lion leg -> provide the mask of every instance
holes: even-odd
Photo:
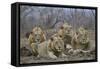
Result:
[[[31,45],[33,55],[36,56],[38,55],[37,48],[36,49],[36,45],[37,44],[33,43]]]
[[[66,56],[63,52],[61,55],[63,57],[67,57],[67,54]]]
[[[49,57],[53,59],[57,59],[57,57],[52,53],[54,52],[48,52]]]
[[[61,57],[66,57],[68,56],[63,53],[63,52],[58,56]]]

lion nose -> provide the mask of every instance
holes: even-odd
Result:
[[[70,33],[70,30],[68,30],[68,33]]]
[[[61,47],[58,48],[61,49]]]
[[[85,38],[82,39],[85,40]]]
[[[36,40],[39,41],[39,39]]]

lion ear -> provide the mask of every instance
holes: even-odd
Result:
[[[33,34],[32,30],[30,33],[31,34]]]
[[[25,34],[26,38],[29,38],[29,36],[31,32],[28,32]]]
[[[33,35],[34,34],[32,30],[31,32],[29,33]]]

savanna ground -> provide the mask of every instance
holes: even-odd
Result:
[[[80,60],[78,61],[83,60],[91,60],[95,59],[95,51],[92,52],[87,54],[82,54],[82,53],[75,55],[67,54],[66,50],[65,52],[67,55],[67,57],[61,58],[60,57],[56,59],[42,58],[37,58],[32,55],[32,50],[28,43],[28,41],[26,37],[24,36],[26,35],[22,35],[20,41],[21,39],[20,43],[21,41],[20,50],[20,62],[21,64],[30,63],[34,63],[47,62],[52,62],[65,61],[76,61]],[[95,48],[95,33],[93,31],[89,31],[90,39],[90,46],[91,48],[89,49]],[[48,32],[46,32],[47,39],[49,39],[49,37],[55,33],[57,33],[53,30],[48,30]]]

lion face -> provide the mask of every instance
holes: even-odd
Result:
[[[63,24],[62,29],[64,31],[64,35],[70,35],[72,30],[72,26],[67,24]]]
[[[80,43],[84,44],[88,42],[88,34],[84,33],[86,34],[81,34],[78,36],[79,40]]]
[[[36,26],[33,30],[33,34],[34,40],[36,43],[39,43],[45,40],[45,36],[41,28],[37,27]]]
[[[34,38],[35,42],[40,42],[41,40],[41,31],[38,31],[34,32],[34,37],[35,39]]]
[[[73,47],[75,47],[75,48],[81,48],[81,49],[84,49],[87,48],[89,46],[89,37],[88,37],[88,33],[87,30],[83,30],[83,29],[79,30],[77,32],[75,32],[74,36],[73,36],[73,39],[72,39],[72,45],[73,45]],[[80,29],[80,28],[79,28]]]
[[[50,46],[52,47],[50,47],[52,51],[57,52],[62,52],[63,48],[64,48],[64,44],[62,39],[58,36],[55,37],[55,36],[51,38]]]
[[[65,30],[65,35],[70,35],[72,30],[72,28],[73,27],[69,26],[63,30]]]

